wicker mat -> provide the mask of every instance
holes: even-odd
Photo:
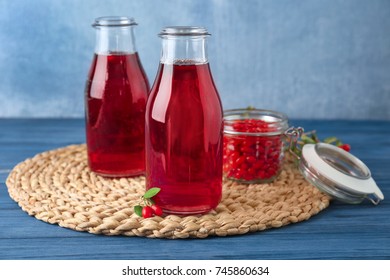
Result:
[[[24,211],[40,220],[78,231],[85,231],[96,234],[112,235],[143,236],[153,238],[204,238],[208,236],[218,236],[237,235],[279,227],[306,220],[327,207],[330,201],[329,197],[321,193],[304,180],[292,163],[286,163],[282,172],[276,181],[270,184],[242,185],[228,180],[224,181],[222,201],[216,209],[205,215],[183,216],[169,215],[144,219],[137,216],[132,210],[144,192],[144,177],[111,179],[101,177],[89,171],[87,165],[85,145],[73,145],[67,147],[45,152],[18,164],[12,171],[6,181],[11,198],[15,200]]]

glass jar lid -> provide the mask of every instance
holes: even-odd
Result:
[[[332,197],[336,199],[347,203],[356,204],[361,202],[366,198],[376,205],[385,197],[371,176],[371,172],[363,162],[348,152],[333,145],[324,143],[318,143],[316,144],[305,144],[302,149],[302,154],[299,163],[299,169],[307,181]]]

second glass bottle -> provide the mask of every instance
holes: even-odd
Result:
[[[159,35],[162,40],[162,52],[158,72],[147,103],[146,112],[146,188],[158,187],[162,189],[154,200],[166,213],[181,214],[196,214],[205,213],[215,208],[220,203],[222,188],[223,111],[219,95],[213,80],[208,61],[206,50],[206,38],[210,35],[204,27],[166,27]]]
[[[142,175],[145,171],[145,153],[144,144],[145,110],[147,97],[149,89],[149,84],[136,50],[133,29],[137,24],[132,18],[114,16],[116,17],[101,17],[96,19],[93,26],[96,30],[96,41],[95,52],[89,73],[85,91],[86,133],[89,166],[91,170],[100,175],[114,177]]]

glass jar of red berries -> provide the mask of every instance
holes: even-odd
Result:
[[[249,109],[240,109],[228,110],[224,112],[224,142],[223,169],[225,177],[244,183],[264,183],[273,181],[278,175],[281,170],[284,153],[284,133],[288,127],[288,119],[286,115],[282,113],[274,111],[248,108]]]

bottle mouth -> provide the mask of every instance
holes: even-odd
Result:
[[[207,29],[203,27],[191,26],[169,26],[164,28],[163,28],[159,34],[157,34],[161,37],[170,36],[209,36],[212,34],[208,33]]]
[[[94,23],[91,25],[96,28],[99,27],[118,27],[133,26],[137,25],[137,24],[133,18],[122,16],[103,16],[105,17],[100,17],[96,18]]]

